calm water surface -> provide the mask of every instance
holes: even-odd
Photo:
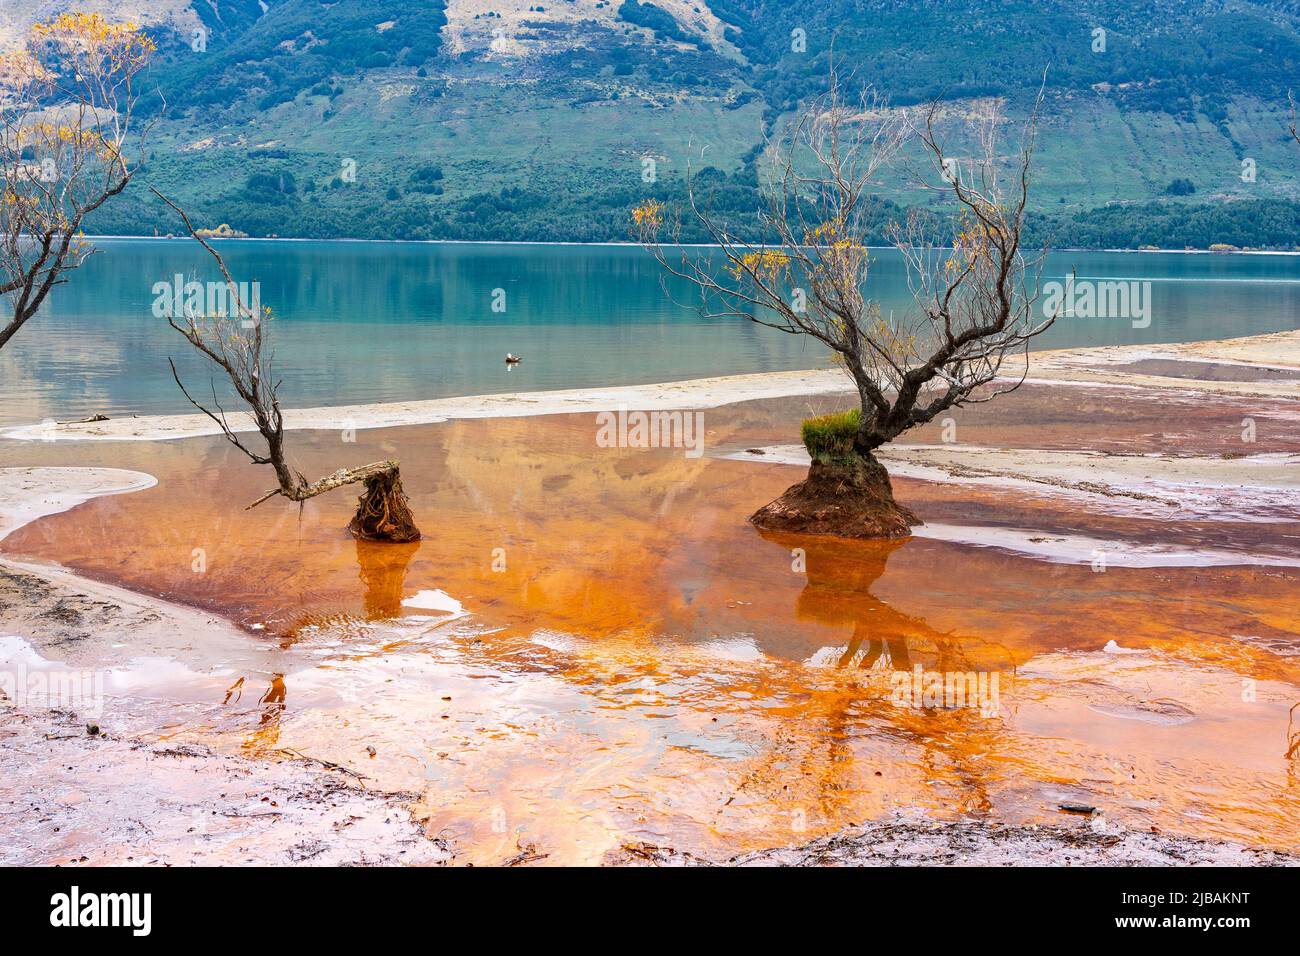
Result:
[[[660,267],[642,249],[629,247],[230,241],[221,246],[237,278],[260,283],[262,301],[276,312],[274,333],[285,404],[290,407],[678,380],[703,376],[817,367],[829,361],[821,346],[743,321],[702,318],[691,306],[690,289],[678,286],[665,293]],[[169,355],[197,390],[206,392],[209,375],[165,321],[153,316],[154,285],[180,275],[208,280],[219,278],[204,252],[188,240],[100,240],[98,255],[53,296],[49,306],[0,355],[0,422],[187,411],[167,367]],[[1152,322],[1143,330],[1122,319],[1063,320],[1042,339],[1045,346],[1192,341],[1295,328],[1300,309],[1300,257],[1068,252],[1051,256],[1046,279],[1076,269],[1080,278],[1151,279]],[[909,301],[901,258],[893,250],[880,250],[871,289],[885,311],[906,309]],[[508,370],[502,360],[507,351],[526,357],[521,365]],[[505,312],[493,312],[494,290],[503,290]]]

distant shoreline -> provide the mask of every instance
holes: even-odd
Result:
[[[207,236],[206,239],[222,242],[375,244],[505,246],[604,247],[640,248],[640,243],[629,241],[551,241],[545,240],[377,239],[346,237],[322,238],[287,237],[229,237]],[[1274,256],[1300,256],[1300,250],[1242,250],[1174,249],[1156,248],[1152,249],[1062,247],[1046,250],[1050,253],[1088,252],[1099,253],[1169,254],[1220,256],[1243,255]],[[159,242],[168,241],[193,241],[187,236],[139,236],[106,234],[102,235],[85,235],[88,240]],[[674,243],[667,246],[673,248],[722,248],[716,244],[704,243]],[[890,245],[867,245],[870,250],[891,250],[897,247]]]

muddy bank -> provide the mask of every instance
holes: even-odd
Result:
[[[263,666],[274,663],[251,648],[246,633],[221,617],[121,588],[83,578],[59,566],[2,558],[0,562],[0,634],[21,634],[43,655],[73,667],[113,667],[143,655],[202,661],[246,661],[255,659]]]
[[[137,695],[122,695],[114,686],[114,669],[151,659],[155,675],[186,667],[206,671],[238,669],[268,677],[279,664],[277,649],[258,645],[250,635],[218,616],[78,576],[56,565],[0,560],[0,779],[5,781],[0,813],[7,839],[0,841],[0,865],[233,865],[248,864],[341,865],[444,864],[452,857],[443,841],[427,839],[407,808],[414,794],[369,790],[358,773],[291,751],[277,761],[217,753],[197,743],[167,743],[167,729],[183,718],[183,704],[152,698],[148,679],[137,687]],[[128,493],[154,486],[153,477],[142,473],[100,468],[29,468],[2,471],[8,494],[0,509],[0,537],[36,518],[68,509],[98,496]]]
[[[722,861],[711,861],[648,844],[627,845],[609,859],[612,864],[666,866],[1000,866],[1021,865],[1056,866],[1300,866],[1300,856],[1226,843],[1165,836],[1161,834],[1115,831],[1088,821],[1074,826],[1009,826],[993,823],[963,822],[959,823],[880,823],[854,827],[803,845],[759,851]]]
[[[443,841],[427,839],[402,806],[413,795],[368,791],[361,780],[316,761],[287,754],[283,761],[252,760],[218,754],[198,745],[148,741],[118,736],[110,722],[92,723],[93,735],[83,717],[64,710],[26,711],[15,709],[0,691],[0,773],[8,787],[0,811],[6,836],[0,843],[0,865],[440,865],[453,858]]]

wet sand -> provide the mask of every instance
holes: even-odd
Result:
[[[196,702],[179,694],[154,696],[152,684],[177,689],[187,661],[210,661],[208,674],[238,676],[278,666],[273,656],[223,618],[76,575],[56,565],[0,559],[0,775],[0,810],[7,838],[0,842],[0,865],[243,865],[248,863],[334,865],[444,864],[453,857],[443,842],[427,838],[407,809],[418,794],[367,789],[360,778],[295,752],[278,753],[273,760],[218,753],[199,743],[172,745],[166,739]],[[13,473],[5,475],[12,493],[0,507],[0,529],[53,512],[55,500],[66,504],[98,494],[120,494],[151,485],[133,474],[70,468],[22,476],[30,480],[24,502],[13,495]]]
[[[662,867],[716,865],[741,866],[950,866],[1293,866],[1299,861],[1292,855],[1219,843],[1163,836],[1155,833],[1109,832],[1096,822],[1050,827],[1014,827],[991,823],[966,822],[942,824],[907,823],[871,824],[855,827],[797,846],[776,848],[713,862],[665,848],[644,844],[626,846],[605,862],[620,865],[645,865]]]
[[[688,459],[681,449],[597,448],[591,412],[361,431],[348,443],[336,432],[296,432],[292,444],[305,473],[397,454],[425,541],[405,548],[358,545],[343,533],[353,498],[344,492],[294,508],[274,502],[244,513],[267,480],[216,437],[174,442],[0,443],[0,464],[112,466],[154,474],[159,485],[39,519],[4,539],[0,552],[63,563],[80,574],[231,617],[247,649],[156,650],[136,637],[107,694],[124,733],[262,763],[294,750],[362,774],[383,793],[414,794],[407,807],[459,862],[631,862],[626,848],[650,846],[717,862],[817,840],[870,820],[924,829],[936,820],[991,827],[1061,826],[1063,802],[1097,806],[1109,831],[1295,851],[1299,799],[1288,760],[1288,709],[1300,696],[1300,569],[1249,563],[1250,556],[1295,557],[1300,530],[1283,461],[1300,446],[1295,400],[1271,395],[1201,397],[1197,380],[1171,386],[1029,385],[1005,400],[955,415],[956,447],[943,443],[937,422],[898,455],[924,456],[932,474],[897,477],[896,491],[931,527],[967,529],[969,538],[1023,545],[976,547],[954,537],[887,544],[760,536],[744,518],[802,475],[799,466],[731,457],[791,442],[801,416],[839,406],[833,395],[751,401],[705,412],[706,456]],[[961,706],[899,706],[896,680],[919,665],[925,672],[997,674],[997,713]],[[1156,566],[1106,562],[1053,540],[1118,543],[1176,558]],[[166,727],[142,700],[171,703]],[[1245,411],[1258,423],[1254,442],[1241,441]]]
[[[5,497],[0,502],[0,539],[15,529],[41,517],[67,510],[85,501],[106,495],[130,493],[152,487],[157,481],[149,474],[110,468],[86,468],[80,467],[48,468],[7,468],[4,474]]]
[[[441,865],[453,858],[443,842],[427,837],[401,806],[414,795],[370,791],[348,775],[288,753],[278,760],[254,760],[214,752],[200,744],[175,745],[111,732],[91,736],[83,716],[62,711],[34,711],[0,707],[0,745],[7,792],[1,805],[7,837],[0,845],[0,865],[90,866],[223,865]]]

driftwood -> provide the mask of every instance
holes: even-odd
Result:
[[[301,502],[346,485],[368,480],[376,476],[399,470],[399,462],[393,458],[350,469],[340,469],[330,475],[309,484],[286,489],[278,487],[268,492],[248,506],[245,510],[250,510],[272,497],[281,495],[294,501]]]
[[[214,411],[194,398],[171,363],[174,379],[189,402],[219,425],[223,435],[255,464],[272,466],[279,484],[249,505],[249,510],[277,495],[298,503],[347,485],[360,483],[366,486],[348,530],[364,540],[408,542],[421,538],[401,484],[399,463],[395,458],[337,471],[313,482],[289,465],[285,450],[283,418],[278,396],[279,381],[274,377],[271,354],[265,352],[265,326],[271,317],[269,308],[258,314],[242,300],[239,288],[220,253],[194,227],[185,211],[154,189],[154,194],[178,213],[189,233],[216,261],[235,306],[235,315],[168,315],[168,323],[185,337],[192,346],[225,372],[233,389],[249,409],[258,433],[266,445],[265,451],[251,449],[231,427],[212,387]]]
[[[357,512],[348,526],[355,537],[366,540],[405,542],[419,540],[420,536],[401,485],[399,462],[394,458],[354,468],[342,469],[307,485],[272,489],[245,508],[249,510],[277,495],[301,502],[349,484],[364,483],[366,490],[359,500]]]

